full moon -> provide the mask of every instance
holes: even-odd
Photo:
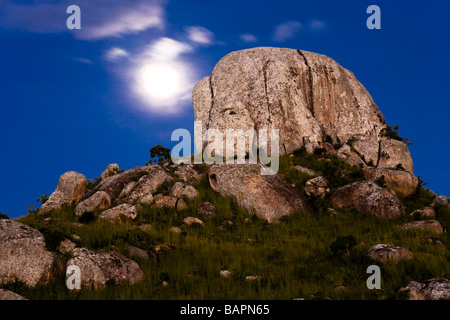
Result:
[[[148,64],[141,67],[139,78],[143,93],[145,93],[147,97],[156,102],[166,100],[173,98],[183,90],[183,75],[181,71],[174,66],[169,64]]]

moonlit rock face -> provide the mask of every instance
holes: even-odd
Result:
[[[346,70],[333,60],[325,56],[300,50],[262,47],[233,52],[221,59],[214,69],[211,77],[207,77],[198,82],[193,91],[193,102],[195,119],[203,122],[203,133],[209,128],[224,130],[228,128],[252,129],[280,129],[280,154],[289,153],[302,146],[306,146],[310,150],[319,145],[324,134],[328,134],[338,142],[344,143],[353,135],[364,134],[375,138],[366,140],[373,142],[373,148],[378,150],[378,134],[386,125],[385,120],[369,94],[350,71]]]

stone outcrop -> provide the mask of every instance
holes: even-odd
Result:
[[[135,261],[131,260],[120,254],[115,252],[108,253],[106,252],[96,252],[83,248],[75,248],[72,252],[73,258],[67,262],[67,266],[74,265],[79,266],[81,273],[81,283],[82,287],[96,289],[103,288],[108,280],[115,280],[116,283],[121,284],[134,284],[144,279],[144,274]]]
[[[378,153],[379,149],[378,144],[378,139],[375,135],[362,134],[358,134],[351,137],[352,141],[351,145],[360,158],[367,164],[371,164],[372,166],[376,166],[378,162]]]
[[[102,191],[98,191],[93,195],[89,198],[81,202],[76,206],[75,211],[76,215],[81,215],[86,212],[94,212],[94,211],[108,208],[111,204],[111,199],[107,192]]]
[[[450,279],[431,279],[421,282],[413,281],[409,282],[406,286],[399,290],[408,292],[409,300],[446,300],[450,299]]]
[[[190,164],[181,164],[183,165],[178,165],[176,168],[175,173],[179,178],[185,182],[189,183],[193,183],[199,181],[204,175],[204,173],[201,173],[196,170],[194,165]]]
[[[244,50],[230,53],[220,60],[215,67],[211,77],[207,77],[198,82],[193,91],[193,102],[195,119],[203,122],[203,134],[208,127],[223,130],[228,128],[239,129],[280,129],[280,154],[287,154],[304,145],[310,152],[319,145],[324,134],[330,135],[334,141],[344,143],[352,136],[362,134],[378,138],[378,134],[386,125],[385,120],[369,94],[353,74],[328,57],[322,55],[300,50],[264,47]],[[378,151],[378,142],[372,147]]]
[[[143,202],[151,202],[148,195],[152,195],[156,193],[159,186],[166,182],[173,180],[167,173],[164,169],[157,165],[155,166],[151,166],[152,170],[150,171],[148,175],[145,175],[139,179],[139,180],[127,197],[128,202],[148,197]]]
[[[103,180],[107,178],[115,175],[120,171],[119,166],[118,164],[109,164],[105,170],[102,173],[100,177]]]
[[[377,261],[386,262],[391,262],[396,264],[400,262],[400,261],[404,261],[413,259],[413,254],[407,249],[400,247],[393,247],[386,244],[378,244],[373,247],[369,249],[367,253],[369,257]]]
[[[306,182],[305,187],[305,193],[309,196],[314,196],[323,197],[328,193],[330,192],[329,184],[327,180],[323,176],[319,176],[311,179]]]
[[[363,181],[354,183],[341,187],[332,193],[330,199],[333,206],[338,209],[355,209],[359,211],[371,213],[379,217],[388,218],[396,218],[404,214],[405,214],[405,209],[400,200],[385,189],[370,181]]]
[[[265,176],[260,174],[261,165],[212,165],[209,171],[209,182],[212,189],[223,196],[231,198],[236,204],[245,209],[248,213],[257,215],[257,216],[270,222],[275,221],[285,215],[289,214],[295,210],[302,210],[306,208],[306,200],[296,190],[289,186],[277,175],[267,175]]]
[[[4,284],[10,282],[14,282],[16,279],[25,283],[30,286],[35,286],[39,283],[46,283],[51,279],[52,273],[52,268],[55,262],[55,255],[47,250],[43,234],[37,230],[16,221],[4,219],[0,221],[0,284]]]
[[[4,301],[27,300],[26,298],[8,290],[0,289],[0,301]]]
[[[188,224],[186,225],[198,224],[202,225],[203,223],[203,221],[195,217],[186,217],[183,221],[183,223]]]
[[[54,209],[60,209],[63,205],[75,203],[76,204],[82,199],[85,193],[86,183],[87,181],[85,176],[79,173],[72,171],[65,173],[60,177],[57,188],[50,196],[46,202],[42,205],[41,210],[44,211],[48,211]]]
[[[433,200],[431,206],[434,207],[448,206],[449,204],[448,199],[444,196],[436,196]]]
[[[128,204],[123,204],[121,205],[120,205],[104,211],[100,214],[99,219],[102,219],[111,222],[120,222],[123,220],[133,220],[136,218],[137,214],[137,209],[135,206]]]
[[[434,209],[431,207],[425,207],[413,211],[410,215],[415,216],[416,216],[420,219],[435,218],[436,214]]]
[[[156,194],[154,198],[155,200],[155,205],[159,208],[176,208],[177,204],[177,198],[169,195]]]
[[[400,164],[407,172],[413,173],[413,164],[411,156],[407,146],[401,141],[390,139],[386,140],[381,140],[380,145],[380,153],[378,165],[379,168],[396,168]]]
[[[404,197],[410,197],[416,192],[419,185],[419,179],[414,175],[408,171],[368,167],[363,170],[364,172],[365,179],[373,181],[379,179],[383,177],[387,187],[391,189],[397,196]]]
[[[206,202],[199,204],[197,207],[197,212],[202,215],[206,217],[210,217],[215,215],[217,211],[217,209],[212,203],[208,202]]]
[[[433,220],[424,220],[422,221],[415,221],[407,223],[403,225],[402,224],[402,228],[407,229],[417,229],[431,232],[439,234],[442,234],[444,231],[442,226],[439,221]]]
[[[180,182],[176,182],[173,186],[170,191],[170,195],[178,198],[182,198],[193,199],[199,195],[199,192],[193,186],[184,184]]]

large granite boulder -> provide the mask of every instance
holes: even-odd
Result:
[[[105,170],[102,173],[100,177],[103,180],[107,178],[115,175],[120,171],[119,166],[120,165],[113,163],[115,164],[109,164]]]
[[[116,252],[96,252],[83,248],[75,248],[72,252],[73,258],[67,262],[67,266],[74,265],[80,268],[81,287],[96,289],[103,288],[108,280],[115,280],[116,283],[121,284],[134,284],[144,279],[144,274],[137,263]]]
[[[0,289],[0,301],[5,301],[10,300],[8,301],[18,300],[27,300],[26,298],[8,290]]]
[[[52,193],[47,201],[42,205],[41,210],[44,211],[48,211],[54,209],[60,209],[63,205],[75,203],[76,204],[82,199],[85,193],[86,183],[87,181],[85,176],[79,173],[72,171],[63,174],[60,178],[56,190]]]
[[[261,165],[212,165],[209,171],[209,182],[212,189],[223,196],[231,198],[236,204],[245,209],[248,213],[257,215],[257,216],[270,222],[279,220],[282,216],[287,215],[296,210],[302,210],[306,208],[307,203],[303,196],[294,189],[288,185],[277,175],[260,175]]]
[[[368,256],[374,260],[384,262],[391,262],[396,264],[402,261],[405,261],[413,259],[413,254],[407,249],[400,247],[393,247],[386,244],[378,244],[373,247],[367,251]]]
[[[390,139],[381,140],[380,145],[380,155],[378,165],[379,168],[396,168],[400,164],[407,172],[413,173],[413,164],[411,156],[407,146],[402,141]]]
[[[55,262],[55,255],[47,250],[43,234],[37,230],[18,222],[12,220],[2,219],[0,222],[0,284],[4,284],[10,282],[14,282],[16,279],[25,283],[30,286],[35,286],[40,283],[46,283],[51,279],[52,273],[52,268]]]
[[[440,234],[444,233],[444,230],[442,226],[439,221],[435,220],[423,220],[419,221],[415,221],[404,224],[401,227],[404,229],[415,229],[422,230],[435,233]]]
[[[130,220],[134,220],[137,216],[137,209],[135,206],[128,204],[122,204],[120,205],[104,211],[100,214],[99,219],[104,220],[111,222],[118,222]]]
[[[330,199],[333,206],[338,209],[355,209],[359,211],[371,213],[379,217],[388,218],[396,218],[405,214],[405,209],[400,200],[385,189],[380,187],[372,181],[363,181],[354,183],[341,187],[332,193]]]
[[[367,150],[370,159],[378,150],[377,135],[386,126],[386,122],[370,95],[353,74],[328,57],[322,55],[301,50],[262,47],[233,52],[227,55],[218,62],[214,69],[211,77],[207,77],[198,82],[193,91],[193,101],[195,120],[202,121],[204,134],[209,127],[221,130],[230,129],[280,129],[280,154],[287,154],[304,145],[311,153],[314,148],[319,146],[324,134],[331,136],[335,142],[344,143],[354,135],[368,135],[373,142],[373,150]]]

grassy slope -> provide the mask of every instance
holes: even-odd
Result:
[[[19,283],[3,286],[32,299],[290,299],[301,297],[308,299],[396,299],[405,297],[397,294],[398,289],[409,281],[441,277],[450,278],[449,250],[450,240],[448,233],[436,236],[430,233],[399,229],[400,224],[414,219],[408,215],[398,220],[387,220],[357,212],[340,211],[338,215],[329,214],[326,209],[328,204],[326,199],[313,199],[311,208],[308,212],[296,213],[282,219],[280,223],[269,224],[247,215],[227,199],[221,197],[212,191],[204,179],[197,187],[201,195],[189,203],[189,209],[180,213],[173,209],[157,209],[150,206],[140,209],[138,217],[133,223],[113,225],[99,221],[94,221],[81,228],[72,227],[70,222],[77,220],[71,207],[43,215],[32,213],[20,220],[45,232],[48,247],[54,249],[61,238],[77,234],[82,238],[76,243],[92,250],[116,250],[128,256],[127,242],[153,252],[159,244],[175,247],[164,255],[159,262],[147,261],[133,256],[146,274],[146,280],[136,285],[118,285],[110,282],[104,290],[71,292],[65,288],[63,271],[54,283],[30,289]],[[332,181],[335,187],[361,178],[360,171],[332,158],[329,162],[318,161],[319,155],[310,156],[298,151],[294,157],[282,157],[279,174],[301,191],[304,183],[309,177],[291,168],[293,164],[305,165],[322,172]],[[414,260],[395,265],[375,263],[367,257],[366,251],[378,242],[407,248],[413,252]],[[330,245],[337,237],[352,235],[357,239],[357,245],[348,255],[336,256],[331,253]],[[368,290],[366,286],[366,268],[372,264],[380,265],[382,273],[382,290]],[[218,209],[217,215],[209,219],[199,216],[195,209],[198,203],[209,201],[215,204]],[[410,210],[429,204],[430,195],[423,190],[416,198],[404,200]],[[182,219],[187,216],[197,216],[206,222],[203,226],[183,226]],[[438,218],[445,227],[450,229],[450,221],[448,212],[438,212]],[[445,246],[427,244],[421,239],[428,236],[440,239]],[[153,231],[144,232],[136,226],[143,223],[153,224]],[[230,270],[234,275],[229,279],[220,278],[220,269]],[[180,226],[184,232],[179,235],[168,232],[169,227]],[[256,281],[244,281],[247,275],[256,275],[262,277]],[[52,226],[45,225],[42,220],[51,216]],[[348,178],[339,180],[341,173],[346,173]],[[339,286],[345,286],[344,290],[335,290]],[[168,281],[168,286],[161,285],[164,280]]]

